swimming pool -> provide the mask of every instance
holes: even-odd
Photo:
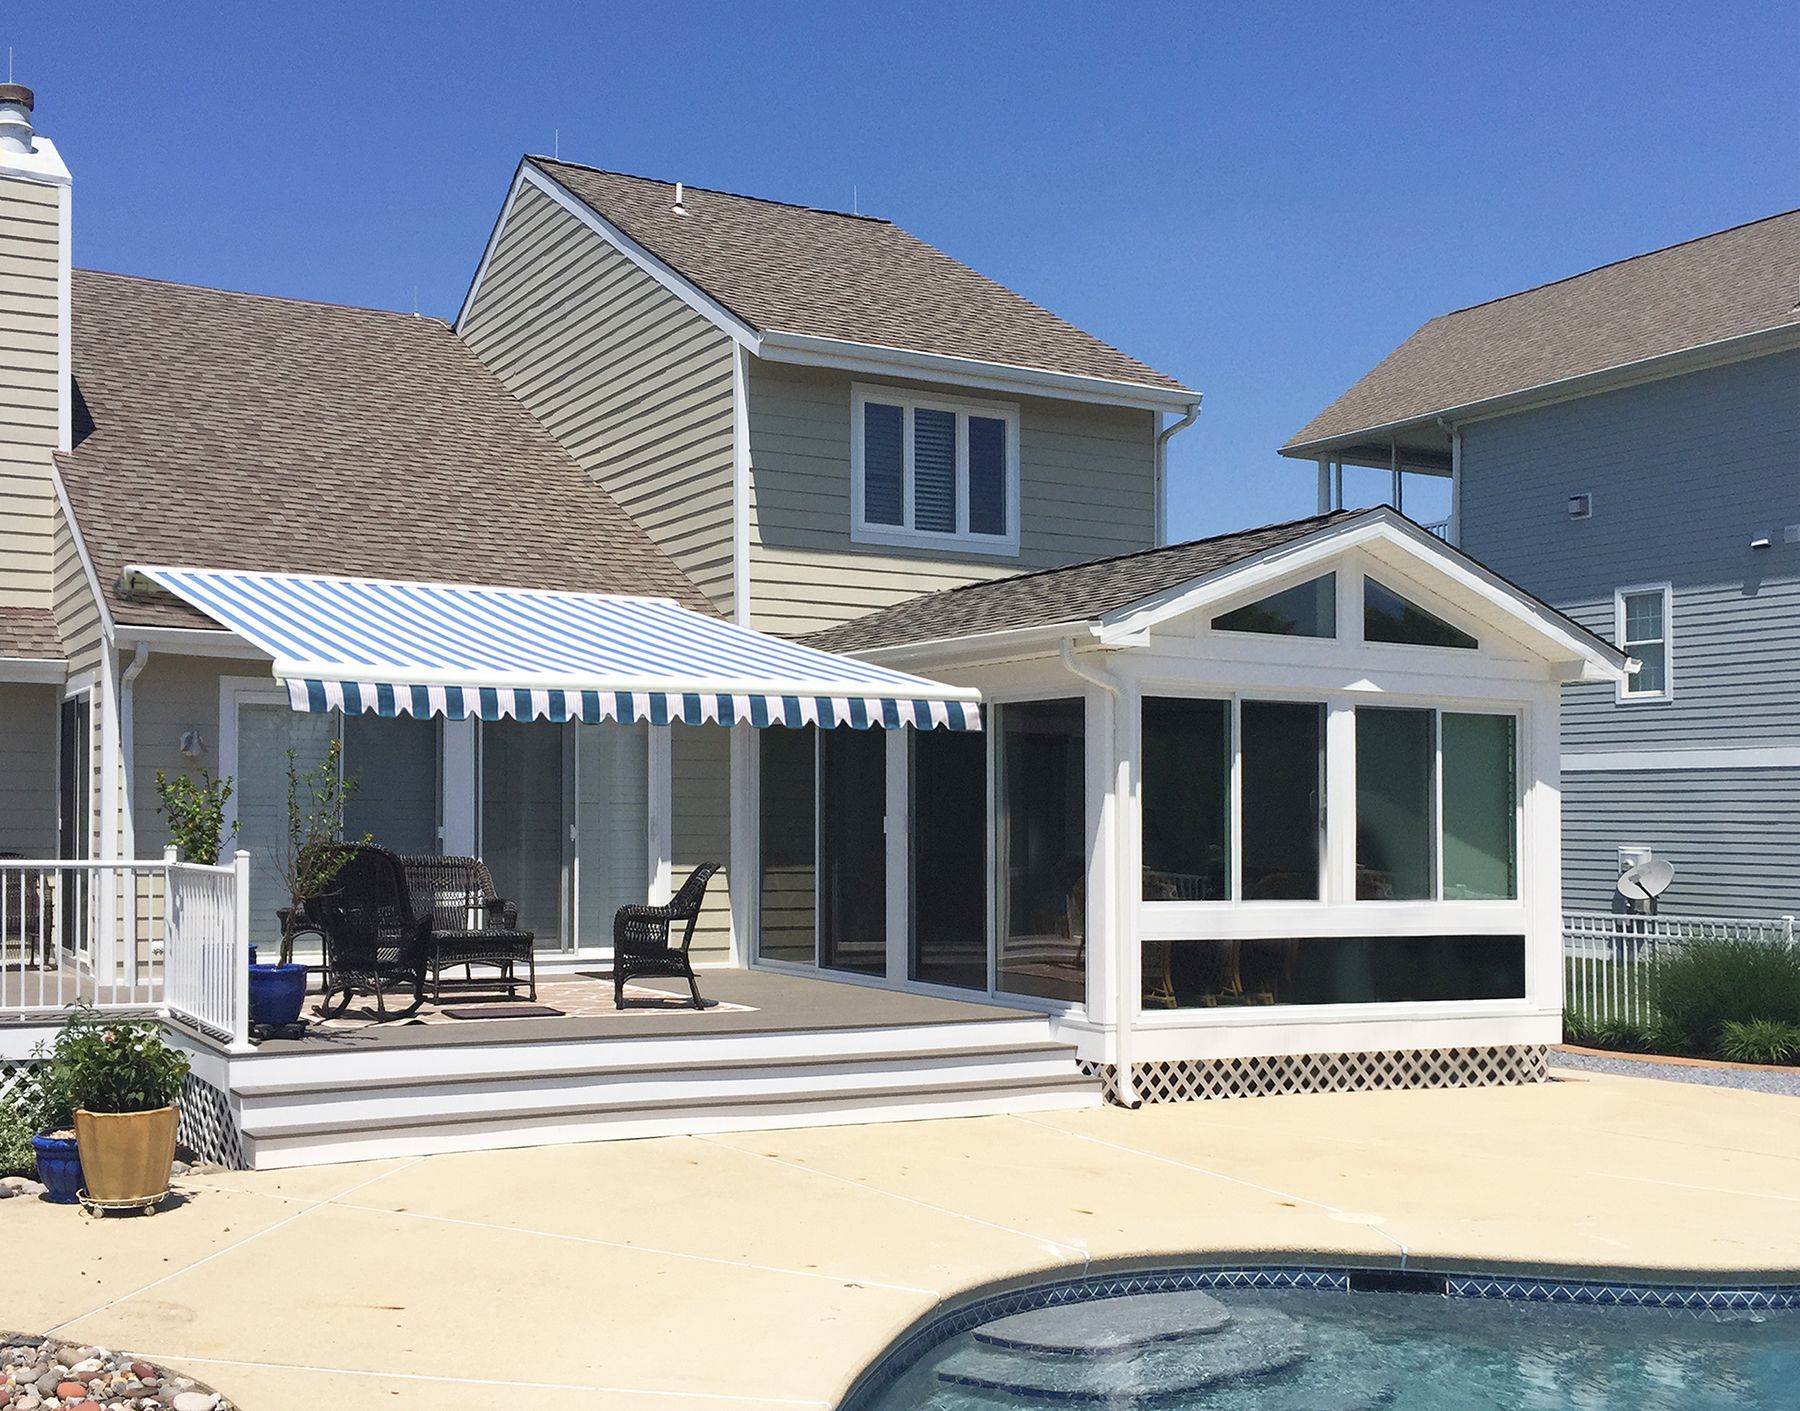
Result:
[[[1467,1276],[1421,1276],[1310,1268],[1185,1270],[1050,1284],[981,1301],[915,1333],[894,1350],[845,1404],[857,1411],[1005,1411],[1051,1406],[1160,1407],[1176,1411],[1705,1411],[1800,1407],[1800,1287],[1723,1290]]]

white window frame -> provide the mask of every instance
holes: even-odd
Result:
[[[1630,650],[1626,640],[1626,601],[1629,597],[1660,594],[1662,605],[1662,635],[1660,639],[1664,649],[1664,682],[1661,691],[1630,691],[1628,685],[1635,675],[1620,680],[1616,687],[1616,700],[1620,705],[1663,704],[1674,700],[1676,679],[1676,647],[1673,626],[1673,603],[1672,584],[1667,581],[1621,587],[1615,591],[1615,643],[1629,655]]]
[[[874,384],[852,384],[851,464],[852,542],[876,545],[938,549],[1013,557],[1019,553],[1019,439],[1020,411],[1017,403],[978,401]],[[915,530],[909,526],[913,516],[913,412],[919,408],[947,412],[956,415],[956,489],[957,529],[953,532]],[[864,445],[865,407],[869,402],[900,407],[903,422],[903,525],[872,524],[866,521],[864,495]],[[999,535],[973,533],[969,528],[969,482],[968,417],[972,415],[1000,420],[1008,427],[1004,470],[1007,517],[1006,533]]]

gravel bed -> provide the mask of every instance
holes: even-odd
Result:
[[[0,1333],[0,1407],[8,1411],[236,1411],[232,1403],[215,1391],[195,1380],[130,1355],[32,1334]]]
[[[1626,1055],[1600,1055],[1566,1053],[1551,1050],[1550,1061],[1552,1067],[1639,1077],[1800,1097],[1800,1074],[1785,1071],[1742,1069],[1721,1066],[1651,1062]]]

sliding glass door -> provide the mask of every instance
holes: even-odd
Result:
[[[1085,703],[1080,698],[999,705],[989,713],[998,734],[994,874],[997,893],[998,989],[1006,993],[1076,1001],[1084,1000],[1087,947],[1087,861]]]
[[[910,742],[910,932],[909,979],[982,991],[988,990],[987,787],[987,740],[982,733],[933,731],[917,733]]]
[[[573,726],[575,792],[574,869],[576,940],[585,947],[611,944],[613,919],[620,906],[645,902],[649,885],[648,776],[649,727],[643,724],[623,725],[609,722]]]
[[[886,731],[837,728],[820,732],[819,837],[820,842],[819,963],[825,967],[875,975],[886,974]]]
[[[569,728],[536,721],[499,720],[482,724],[480,740],[480,850],[500,895],[517,903],[519,928],[533,932],[539,950],[559,949],[573,942],[564,886],[573,862],[572,812],[568,777],[572,769]]]

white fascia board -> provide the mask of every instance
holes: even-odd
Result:
[[[55,658],[0,657],[0,681],[9,683],[62,684],[67,676],[68,664],[66,660]]]
[[[116,632],[120,646],[134,648],[141,643],[154,653],[163,654],[270,661],[269,654],[232,631],[225,629],[181,628],[120,624]]]
[[[1265,552],[1107,613],[1095,624],[1095,635],[1103,645],[1125,645],[1143,640],[1144,634],[1160,623],[1288,575],[1337,558],[1346,550],[1379,542],[1400,548],[1427,568],[1445,576],[1495,610],[1497,615],[1524,627],[1548,648],[1539,652],[1547,661],[1567,660],[1581,663],[1584,679],[1618,680],[1628,671],[1628,658],[1622,653],[1571,629],[1551,610],[1387,508],[1379,508]]]
[[[473,306],[504,225],[520,190],[527,185],[535,188],[606,241],[676,297],[738,343],[755,353],[761,338],[758,331],[709,294],[636,241],[526,158],[521,161],[500,219],[493,232],[479,268],[453,326],[460,335],[465,318]]]
[[[1201,401],[1201,393],[1186,389],[1167,389],[944,354],[936,354],[779,330],[764,330],[756,355],[769,361],[828,368],[881,377],[899,377],[991,391],[1159,411],[1186,411]]]
[[[1396,421],[1376,424],[1314,441],[1283,446],[1278,453],[1289,458],[1314,460],[1371,438],[1391,438],[1405,430],[1435,428],[1440,421],[1460,425],[1537,406],[1557,402],[1800,347],[1800,321],[1719,340],[1600,369],[1471,402],[1455,404]]]
[[[1002,629],[956,637],[924,639],[880,647],[843,649],[842,654],[876,664],[893,665],[915,662],[970,664],[984,664],[1038,651],[1052,651],[1064,638],[1093,636],[1094,625],[1085,619],[1073,618],[1060,622],[1013,629]]]

